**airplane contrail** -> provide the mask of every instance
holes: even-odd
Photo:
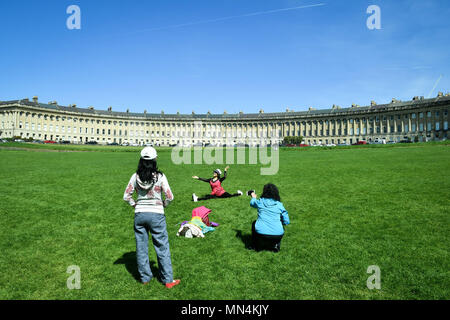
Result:
[[[144,32],[162,30],[166,29],[177,28],[196,25],[209,23],[223,21],[228,20],[245,17],[269,14],[286,11],[297,10],[308,8],[323,6],[326,4],[324,3],[315,4],[293,7],[271,10],[256,12],[245,14],[225,17],[213,19],[199,21],[187,23],[171,25],[159,27],[150,28],[137,31],[130,33],[131,34]]]
[[[431,98],[431,96],[433,92],[436,88],[438,84],[442,78],[443,77],[441,74],[440,76],[436,82],[435,83],[427,98]]]

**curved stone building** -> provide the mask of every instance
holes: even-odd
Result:
[[[450,94],[439,93],[437,97],[430,99],[415,97],[410,101],[399,101],[393,98],[390,103],[378,105],[373,101],[370,106],[361,107],[357,105],[347,108],[334,107],[318,110],[311,108],[307,111],[297,112],[287,110],[279,113],[265,113],[261,109],[259,113],[219,114],[190,114],[138,113],[113,111],[111,107],[106,110],[97,110],[92,107],[80,109],[77,105],[61,106],[56,102],[40,103],[37,98],[8,101],[0,101],[0,138],[19,136],[39,140],[69,141],[73,143],[84,143],[90,141],[95,141],[100,144],[115,143],[151,144],[165,146],[178,144],[191,145],[222,145],[226,143],[256,145],[263,141],[281,142],[285,136],[302,136],[306,144],[351,144],[363,140],[370,142],[375,140],[398,141],[409,138],[423,141],[447,139],[448,129],[448,110],[450,106]]]

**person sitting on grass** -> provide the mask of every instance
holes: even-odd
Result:
[[[229,166],[224,169],[224,173],[223,177],[219,177],[222,173],[220,169],[215,169],[213,172],[213,177],[208,179],[200,178],[197,176],[193,176],[192,178],[206,182],[210,184],[212,190],[211,194],[199,198],[194,192],[191,199],[195,202],[202,200],[205,200],[217,198],[227,198],[234,197],[242,195],[242,191],[238,190],[236,194],[231,194],[225,191],[222,186],[221,183],[226,179]]]
[[[281,202],[278,189],[274,184],[269,183],[265,185],[260,199],[258,199],[256,194],[253,189],[247,192],[252,198],[249,205],[256,208],[258,212],[257,220],[252,223],[252,243],[250,248],[257,251],[264,250],[269,250],[275,252],[279,252],[282,238],[284,234],[284,230],[283,226],[290,224],[288,213]]]

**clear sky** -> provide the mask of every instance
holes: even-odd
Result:
[[[23,0],[1,0],[0,5],[0,101],[38,96],[41,103],[56,100],[60,105],[76,104],[80,107],[92,106],[106,110],[109,105],[116,111],[149,112],[184,113],[205,113],[209,110],[214,113],[258,112],[261,107],[267,112],[280,112],[289,108],[299,112],[311,106],[320,109],[330,108],[334,103],[346,108],[352,104],[369,105],[371,100],[385,104],[392,99],[409,100],[414,96],[427,96],[436,84],[433,96],[439,91],[450,92],[450,1],[446,0],[209,0],[68,0],[27,1]],[[69,30],[66,25],[68,6],[74,4],[81,8],[81,30]],[[366,11],[369,5],[378,5],[381,10],[381,30],[368,30],[366,23],[370,15]]]

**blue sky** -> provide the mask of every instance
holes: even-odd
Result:
[[[261,107],[267,112],[279,112],[289,108],[300,112],[311,106],[319,109],[328,108],[335,104],[346,107],[352,104],[368,105],[372,99],[379,103],[389,102],[393,98],[409,100],[414,96],[428,96],[436,81],[442,76],[433,93],[450,91],[450,2],[446,0],[309,0],[305,1],[287,0],[131,0],[127,1],[101,0],[64,0],[32,1],[0,1],[0,100],[10,100],[38,95],[41,103],[56,100],[60,105],[76,104],[81,107],[93,106],[97,109],[105,109],[110,106],[117,111],[141,112],[145,109],[149,112],[218,113],[257,112]],[[81,8],[81,30],[68,30],[66,8],[73,3]],[[369,30],[366,25],[368,5],[379,5],[381,12],[381,30]],[[275,10],[316,4],[321,6],[280,11]]]

